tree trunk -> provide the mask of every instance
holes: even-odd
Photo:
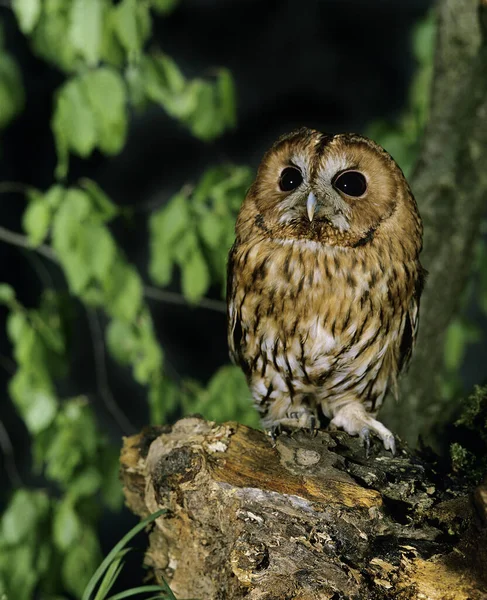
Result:
[[[486,211],[487,185],[487,47],[486,39],[487,0],[444,0],[438,4],[438,27],[429,124],[426,129],[422,151],[411,182],[424,223],[424,247],[422,261],[429,274],[422,300],[418,343],[408,375],[404,378],[400,403],[388,402],[382,415],[392,430],[415,444],[419,432],[429,438],[433,428],[438,429],[438,422],[451,414],[451,410],[440,397],[439,386],[443,365],[443,352],[446,329],[457,311],[460,297],[470,271],[475,241],[479,236],[481,220]]]
[[[320,432],[314,437],[301,431],[291,435],[282,434],[274,445],[265,434],[235,423],[215,424],[196,417],[181,420],[172,427],[152,428],[126,439],[121,461],[127,504],[141,517],[162,507],[168,511],[154,523],[146,562],[153,567],[156,578],[166,578],[177,598],[208,600],[380,600],[384,599],[479,600],[487,598],[487,546],[486,511],[487,491],[480,487],[473,496],[458,482],[436,472],[426,461],[402,447],[394,458],[375,441],[367,458],[358,440],[343,432]]]

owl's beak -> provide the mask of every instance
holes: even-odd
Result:
[[[313,219],[317,202],[316,198],[313,192],[310,192],[307,199],[307,212],[310,223]]]

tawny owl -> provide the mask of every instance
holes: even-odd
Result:
[[[279,139],[265,155],[240,210],[236,225],[236,241],[230,252],[228,268],[228,336],[231,358],[244,370],[264,426],[271,431],[280,426],[291,428],[316,428],[321,412],[331,420],[331,425],[361,437],[368,446],[371,431],[380,437],[386,449],[395,450],[394,435],[375,417],[389,388],[397,395],[397,377],[410,358],[418,328],[418,309],[425,275],[419,260],[422,243],[422,224],[414,198],[401,170],[389,154],[370,139],[353,134],[328,135],[309,129],[301,129]]]

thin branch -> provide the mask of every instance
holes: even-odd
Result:
[[[109,386],[105,358],[105,347],[103,338],[103,334],[97,313],[93,310],[87,309],[86,311],[92,338],[96,373],[96,379],[99,393],[106,407],[113,417],[122,431],[127,435],[135,434],[135,428],[123,411],[119,407],[114,398]]]
[[[15,246],[37,252],[46,257],[54,263],[59,264],[60,262],[56,254],[49,246],[42,244],[36,247],[32,246],[26,236],[9,230],[0,226],[0,240]],[[159,289],[152,286],[144,286],[144,297],[171,304],[186,306],[191,305],[182,294]],[[226,306],[225,302],[208,298],[202,298],[198,303],[194,305],[194,308],[202,308],[222,313],[226,313]]]
[[[59,261],[54,251],[49,246],[42,244],[36,247],[33,247],[26,236],[11,231],[5,228],[0,226],[0,240],[19,247],[38,252],[52,261],[58,264]]]
[[[54,280],[49,270],[44,263],[34,251],[34,253],[24,249],[23,253],[35,272],[39,279],[42,283],[45,288],[50,288],[54,289],[55,285]]]
[[[16,193],[25,194],[29,192],[32,188],[25,184],[18,182],[5,181],[0,183],[0,193]],[[0,0],[0,7],[6,5]]]
[[[185,299],[183,295],[179,293],[167,291],[151,286],[144,286],[144,295],[149,298],[163,302],[179,305],[188,306],[189,302]],[[194,308],[203,308],[226,314],[226,306],[225,302],[208,298],[202,298],[194,306]]]
[[[23,485],[23,481],[17,468],[15,461],[12,443],[7,430],[2,421],[0,419],[0,447],[4,456],[5,464],[5,469],[10,480],[14,487],[20,487]]]

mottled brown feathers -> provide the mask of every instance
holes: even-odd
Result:
[[[305,128],[281,138],[264,156],[255,180],[242,205],[236,224],[236,241],[230,253],[228,269],[228,321],[230,354],[245,372],[257,407],[266,426],[314,427],[320,408],[333,424],[366,438],[370,429],[382,438],[386,447],[394,449],[393,435],[374,417],[389,387],[396,391],[397,376],[408,360],[416,337],[423,271],[418,259],[421,248],[422,228],[415,201],[400,169],[389,155],[371,140],[352,134],[330,136]],[[348,171],[358,171],[367,181],[367,191],[360,197],[349,197],[333,186],[337,175]],[[282,171],[289,167],[299,169],[303,181],[292,191],[282,191],[279,184]],[[306,204],[311,202],[316,208],[310,219]]]

